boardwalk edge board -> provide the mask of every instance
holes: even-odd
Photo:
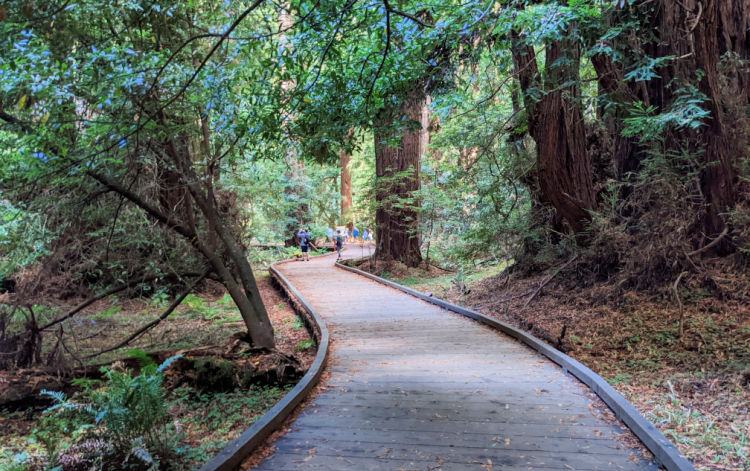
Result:
[[[309,370],[295,386],[274,406],[237,438],[228,444],[216,455],[209,461],[201,467],[199,471],[234,471],[240,466],[243,460],[265,441],[268,436],[279,428],[282,423],[308,394],[318,382],[323,372],[328,355],[329,335],[325,324],[317,312],[301,295],[275,266],[292,262],[296,260],[284,260],[273,263],[269,268],[271,274],[286,292],[306,313],[306,318],[313,321],[313,327],[318,346],[317,354]],[[331,254],[319,255],[326,256]]]
[[[590,369],[574,359],[524,331],[480,313],[419,292],[407,287],[355,268],[336,262],[336,266],[394,288],[425,301],[461,315],[468,317],[488,326],[492,327],[524,343],[562,367],[563,372],[570,373],[587,386],[603,400],[623,423],[629,427],[632,431],[654,455],[657,462],[669,471],[695,471],[693,465],[679,451],[651,422],[646,419],[620,394],[602,378]]]

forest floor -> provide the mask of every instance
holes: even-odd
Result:
[[[684,307],[684,335],[679,337],[680,310],[673,299],[635,292],[619,293],[613,286],[602,283],[586,287],[577,286],[574,276],[556,276],[529,301],[539,287],[550,275],[544,274],[522,277],[503,272],[504,266],[490,266],[471,272],[451,273],[437,269],[407,268],[400,264],[364,261],[358,267],[412,288],[478,311],[525,330],[566,352],[596,372],[611,384],[678,446],[699,470],[724,471],[746,471],[750,469],[750,310],[746,294],[724,302],[700,290],[687,287],[680,293]]]
[[[210,283],[201,293],[189,296],[173,314],[147,334],[126,347],[89,360],[92,364],[108,364],[127,357],[130,349],[139,349],[149,353],[156,352],[157,362],[176,353],[185,353],[186,358],[196,358],[206,366],[202,371],[197,367],[188,370],[175,365],[166,372],[167,399],[172,417],[180,423],[184,436],[180,461],[187,469],[199,466],[263,415],[292,387],[293,378],[282,385],[275,382],[274,367],[278,360],[274,354],[249,349],[236,340],[238,334],[246,329],[231,299]],[[106,299],[98,302],[64,323],[64,340],[75,357],[82,358],[110,346],[159,315],[169,301],[165,296],[156,296],[151,299]],[[39,399],[38,391],[58,380],[56,371],[77,367],[68,360],[52,369],[0,371],[0,398],[19,383],[31,383],[35,392],[22,400],[0,405],[0,470],[14,461],[14,456],[25,452],[33,456],[43,454],[42,446],[30,439],[41,413],[50,403]],[[256,275],[261,294],[275,330],[278,351],[299,362],[296,374],[300,376],[308,369],[315,356],[314,342],[302,322],[272,284],[270,276],[259,271]],[[66,301],[36,308],[40,314],[52,318],[76,303]],[[249,373],[253,379],[242,385],[217,373],[229,365],[232,377],[237,379],[237,371]],[[43,344],[42,357],[46,358],[57,340],[51,335]],[[76,389],[64,385],[66,393],[74,393]]]

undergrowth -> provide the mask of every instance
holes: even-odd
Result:
[[[134,350],[130,352],[142,365],[137,373],[116,364],[103,370],[104,380],[79,379],[73,383],[82,390],[71,397],[57,391],[43,391],[42,395],[52,401],[53,405],[45,409],[27,434],[17,433],[0,448],[0,469],[10,471],[109,470],[113,469],[150,470],[192,469],[200,466],[275,404],[289,388],[272,386],[252,386],[248,389],[238,388],[228,392],[205,392],[182,386],[169,391],[164,386],[166,370],[181,355],[173,356],[157,366],[143,351]]]

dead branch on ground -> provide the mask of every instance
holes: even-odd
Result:
[[[547,284],[557,275],[574,261],[578,258],[579,254],[575,254],[570,260],[560,267],[551,275],[540,284],[539,286],[527,300],[523,306],[523,308],[527,307],[528,305]]]
[[[707,251],[716,245],[727,235],[729,231],[729,227],[725,226],[724,230],[712,241],[708,244],[701,248],[693,251],[686,254],[689,258],[700,254]]]
[[[688,272],[684,271],[679,274],[679,275],[673,285],[672,290],[677,301],[679,308],[679,315],[680,313],[679,322],[679,338],[682,339],[684,331],[684,314],[683,305],[680,298],[678,290],[678,285],[683,277]]]

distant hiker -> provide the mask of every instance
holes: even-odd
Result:
[[[302,253],[302,260],[309,261],[309,252],[308,252],[310,241],[310,236],[305,228],[301,228],[297,235],[299,239],[300,246]]]
[[[368,236],[369,243],[370,242],[374,241],[373,240],[373,231],[369,231]]]
[[[340,230],[337,230],[335,239],[336,249],[338,253],[338,255],[337,260],[341,259],[341,253],[343,245],[343,237]]]
[[[369,233],[367,229],[364,229],[362,235],[362,240],[365,244],[367,242]]]
[[[353,240],[355,243],[358,239],[358,236],[359,232],[357,228],[355,227],[354,226],[353,233]]]

